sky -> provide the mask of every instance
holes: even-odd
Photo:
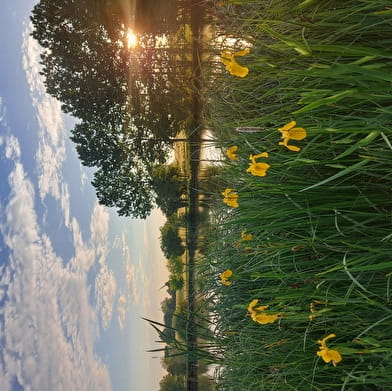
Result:
[[[30,391],[159,390],[159,381],[164,374],[158,357],[146,350],[162,347],[154,341],[159,337],[142,317],[162,321],[160,303],[166,296],[165,289],[160,289],[167,280],[166,262],[159,248],[159,228],[165,222],[162,214],[156,209],[146,221],[119,217],[114,210],[99,205],[91,181],[93,170],[80,165],[73,143],[68,138],[76,119],[62,114],[59,102],[45,93],[39,62],[40,47],[29,34],[31,30],[29,15],[36,1],[30,0],[1,0],[0,9],[0,301],[0,391]]]

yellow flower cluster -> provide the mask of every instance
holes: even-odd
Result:
[[[245,48],[247,49],[233,53],[227,50],[222,51],[221,54],[221,61],[225,66],[226,64],[226,69],[231,75],[241,77],[245,77],[249,73],[249,69],[246,67],[242,66],[237,62],[235,57],[240,56],[244,56],[250,52],[250,48]]]
[[[329,349],[326,343],[327,340],[336,336],[336,335],[332,333],[322,339],[317,341],[320,345],[319,350],[316,354],[323,359],[326,363],[332,362],[332,363],[335,367],[341,360],[342,362],[342,357],[340,353],[337,350]]]
[[[241,233],[241,241],[251,241],[253,237],[253,235],[249,233],[248,235],[244,229]]]
[[[266,174],[266,172],[270,166],[269,164],[262,162],[256,162],[256,159],[269,156],[267,152],[265,152],[258,154],[254,155],[250,155],[249,159],[250,159],[251,163],[249,163],[249,166],[246,172],[250,172],[252,175],[257,176],[264,177]]]
[[[230,160],[234,161],[238,161],[239,159],[238,155],[236,153],[237,149],[238,151],[238,146],[234,145],[233,145],[226,151],[226,155]]]
[[[262,324],[274,323],[281,316],[278,314],[269,314],[264,311],[268,308],[268,305],[265,305],[256,307],[258,301],[259,300],[255,299],[253,300],[252,300],[248,306],[248,311],[253,321]]]
[[[301,140],[305,138],[306,138],[307,134],[305,129],[300,127],[295,127],[296,125],[296,121],[292,121],[278,129],[281,133],[281,138],[284,140],[281,142],[279,142],[279,145],[282,145],[289,149],[289,150],[297,152],[300,151],[300,148],[296,146],[292,145],[288,145],[289,140]]]
[[[306,138],[307,134],[305,129],[300,127],[296,127],[296,121],[292,121],[278,129],[281,134],[282,141],[278,144],[284,146],[288,149],[296,152],[300,151],[300,148],[294,145],[288,144],[290,140],[295,140],[297,141]],[[250,163],[246,171],[255,176],[262,177],[266,176],[268,170],[271,166],[267,163],[259,161],[256,159],[264,158],[268,158],[269,156],[268,152],[264,152],[249,156]],[[223,202],[232,207],[238,207],[238,193],[232,193],[232,189],[227,189],[222,193],[224,197]],[[238,161],[239,159],[237,152],[239,148],[237,145],[233,145],[226,150],[226,156],[233,161]]]
[[[227,205],[235,208],[239,206],[238,201],[238,193],[233,193],[233,189],[229,188],[225,188],[227,189],[221,194],[224,196],[223,201]]]
[[[228,280],[232,277],[233,273],[232,270],[228,269],[227,270],[220,274],[220,279],[222,284],[228,286],[230,286],[232,283],[232,281]]]
[[[312,314],[308,316],[308,317],[310,321],[314,319],[316,316],[317,310],[316,312],[315,306],[313,302],[311,302],[309,306],[310,311],[311,313]]]
[[[252,240],[253,239],[253,235],[250,233],[246,233],[246,232],[244,229],[241,233],[241,238],[238,242],[234,244],[234,247],[238,248],[239,247],[244,243],[242,242],[247,242]]]

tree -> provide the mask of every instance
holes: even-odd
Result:
[[[122,161],[126,158],[124,146],[120,138],[120,133],[113,132],[112,129],[93,121],[89,123],[85,122],[77,124],[72,131],[71,139],[76,145],[76,149],[82,164],[91,167],[96,166],[105,167],[112,166],[116,167],[121,165]]]
[[[123,12],[120,0],[41,0],[33,9],[31,18],[34,28],[32,34],[42,47],[41,62],[47,92],[61,101],[63,111],[81,119],[72,131],[72,138],[83,165],[98,167],[93,181],[100,203],[117,208],[120,215],[146,218],[154,206],[155,195],[152,177],[152,169],[166,160],[173,136],[190,111],[189,93],[187,89],[190,64],[190,59],[183,54],[184,34],[156,35],[147,32],[139,37],[139,46],[133,50],[128,47],[126,35],[130,15]],[[163,207],[168,212],[175,207],[169,203]],[[170,23],[166,15],[163,19],[167,27]],[[176,8],[172,0],[171,15]],[[164,37],[167,43],[166,48],[161,43]],[[178,72],[181,67],[188,72]]]
[[[148,177],[143,170],[143,166],[135,167],[130,167],[122,166],[116,170],[106,170],[103,166],[95,172],[92,183],[96,189],[97,196],[100,204],[110,207],[116,207],[117,211],[120,216],[127,216],[131,215],[140,218],[146,218],[153,207],[151,183],[149,182]]]
[[[161,309],[163,313],[163,322],[166,327],[162,330],[162,340],[168,343],[175,340],[175,331],[172,327],[173,313],[174,315],[176,304],[176,296],[175,291],[171,290],[170,298],[165,298],[161,303]]]
[[[168,283],[171,290],[179,290],[183,288],[184,284],[184,279],[182,275],[171,275],[169,280]]]
[[[169,374],[174,375],[184,375],[186,374],[187,364],[187,356],[185,352],[176,351],[175,349],[172,349],[169,356],[162,359],[162,365],[164,369],[166,369]]]
[[[70,0],[41,0],[33,9],[31,18],[34,28],[32,34],[44,49],[41,56],[47,91],[62,102],[64,111],[84,120],[91,120],[97,116],[109,118],[113,121],[118,121],[118,114],[123,113],[127,97],[127,71],[129,67],[129,59],[124,45],[119,43],[125,39],[121,36],[122,15],[114,11],[110,16],[110,20],[116,28],[109,28],[101,20],[106,10],[104,3],[91,0],[81,0],[77,2]]]
[[[160,382],[160,391],[185,391],[186,389],[186,385],[185,378],[184,376],[174,375],[169,374],[164,376]]]
[[[185,182],[178,166],[172,164],[168,165],[164,164],[155,166],[152,171],[152,185],[156,195],[155,202],[157,205],[167,217],[171,216],[181,207],[187,205],[181,200],[181,196],[186,192]]]
[[[183,266],[182,258],[180,257],[170,257],[167,262],[167,268],[170,274],[173,275],[182,275],[183,271]]]
[[[172,223],[169,218],[160,229],[161,234],[160,238],[161,244],[161,248],[163,253],[167,259],[180,256],[184,253],[185,249],[186,248],[182,245],[182,241],[178,234],[178,230],[177,226]]]
[[[137,30],[145,33],[158,34],[167,32],[169,28],[174,29],[177,23],[177,0],[144,0],[136,2],[136,13],[135,17]]]

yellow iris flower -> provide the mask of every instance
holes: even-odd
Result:
[[[336,335],[332,333],[327,336],[321,340],[316,341],[320,344],[319,350],[320,349],[317,353],[317,355],[323,359],[326,363],[332,362],[332,363],[335,367],[341,360],[342,362],[342,357],[340,353],[337,350],[329,349],[326,343],[327,340],[336,336]]]
[[[238,146],[234,145],[235,146],[231,146],[226,152],[226,156],[231,160],[234,161],[238,161],[239,159],[238,155],[235,153],[238,149]]]
[[[231,278],[233,274],[232,270],[228,269],[227,270],[220,274],[221,283],[227,286],[231,285],[232,283],[232,282],[228,280]]]
[[[237,193],[233,193],[233,189],[229,188],[227,188],[222,194],[224,197],[223,202],[229,206],[233,207],[235,208],[239,206],[238,201],[238,195]]]
[[[313,302],[312,301],[309,305],[309,310],[310,308],[311,315],[308,316],[308,317],[310,321],[314,319],[316,316],[317,310],[316,312],[315,306]]]
[[[242,66],[238,64],[235,58],[235,57],[240,56],[244,56],[250,52],[250,48],[245,48],[247,49],[233,53],[227,50],[222,51],[221,54],[221,62],[222,62],[226,65],[226,69],[231,75],[235,76],[244,77],[248,74],[249,70],[247,67]]]
[[[256,159],[263,157],[267,157],[269,156],[267,152],[265,152],[255,155],[250,155],[249,159],[250,159],[251,163],[249,163],[249,166],[246,172],[250,172],[252,175],[257,176],[263,177],[265,176],[268,169],[269,169],[270,165],[264,162],[257,162]]]
[[[296,125],[296,121],[291,121],[285,125],[281,128],[277,129],[281,132],[281,138],[284,140],[281,142],[279,142],[279,145],[282,145],[289,149],[289,150],[298,152],[300,149],[299,147],[292,145],[288,145],[289,140],[301,140],[305,138],[306,138],[307,134],[305,129],[300,127],[295,127]]]
[[[241,241],[248,241],[252,240],[253,236],[252,234],[246,234],[246,232],[244,229],[241,233]]]
[[[279,320],[280,315],[276,314],[268,314],[264,312],[268,307],[268,305],[265,305],[256,307],[258,301],[259,300],[256,299],[252,300],[248,306],[248,311],[253,321],[262,324],[274,323],[278,318]]]

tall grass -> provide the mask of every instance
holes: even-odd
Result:
[[[226,161],[219,182],[239,193],[239,208],[230,208],[223,204],[219,189],[213,209],[216,237],[202,269],[204,294],[210,298],[215,333],[214,337],[218,390],[392,390],[392,308],[391,304],[392,248],[392,86],[392,8],[389,0],[317,1],[232,0],[212,7],[215,14],[215,30],[221,35],[222,49],[240,50],[247,46],[251,48],[249,55],[236,59],[250,70],[245,78],[233,77],[221,66],[221,72],[212,71],[213,81],[207,95],[209,125],[213,130],[223,151],[233,145],[238,145],[238,161]],[[281,133],[277,129],[293,120],[307,131],[307,139],[289,142],[301,148],[298,153],[279,145]],[[247,307],[254,298],[268,307],[267,313],[279,315],[279,320],[270,324],[259,324],[247,316]],[[261,159],[271,165],[265,177],[258,177],[246,172],[250,162],[249,155],[267,151],[270,157]],[[326,345],[341,354],[343,360],[334,366],[317,355],[320,340],[331,333],[337,334]],[[233,270],[232,285],[220,284],[218,275],[227,269]],[[239,133],[234,128],[248,126],[259,127],[258,133]],[[241,240],[242,231],[254,235],[250,241]]]

